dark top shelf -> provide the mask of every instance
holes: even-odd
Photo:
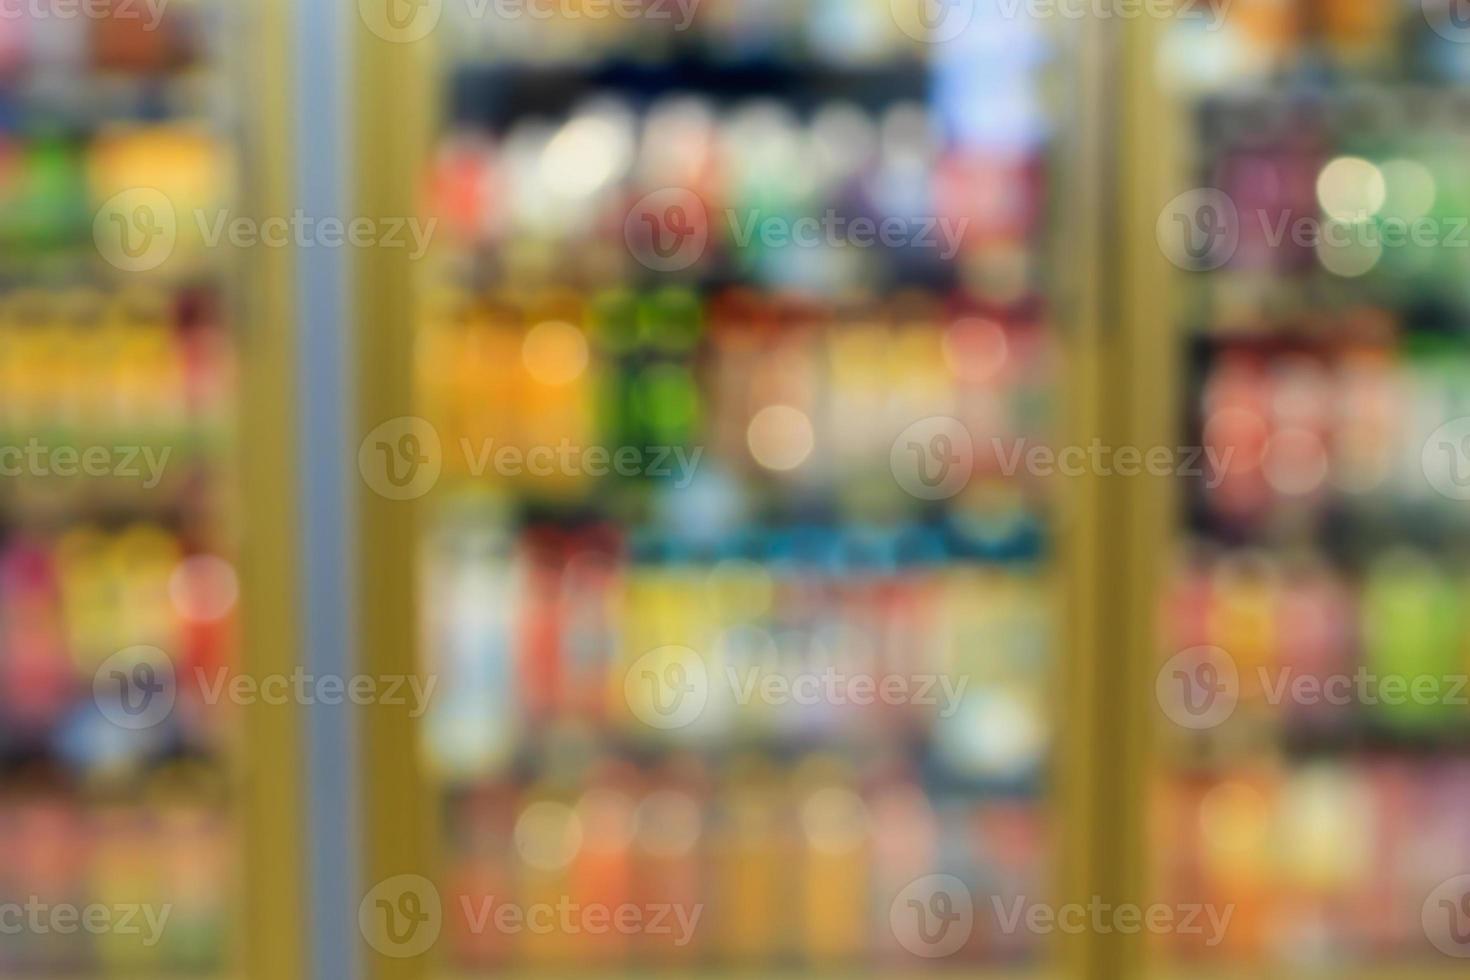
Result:
[[[723,105],[757,98],[777,98],[800,115],[830,100],[844,100],[872,110],[903,101],[927,101],[931,89],[925,65],[916,61],[898,61],[875,66],[847,66],[802,64],[766,59],[724,63],[688,56],[654,63],[616,59],[583,66],[470,65],[457,68],[450,77],[449,118],[453,123],[499,131],[527,117],[562,117],[584,99],[599,94],[616,94],[639,106],[668,95],[699,95]]]

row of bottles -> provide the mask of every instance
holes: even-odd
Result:
[[[86,257],[91,269],[110,271],[101,259],[117,269],[136,273],[162,267],[192,272],[207,268],[208,250],[228,242],[221,234],[228,219],[230,172],[226,145],[205,126],[188,120],[158,123],[111,125],[81,134],[41,130],[10,135],[0,132],[0,246],[19,263],[39,263],[58,258]]]
[[[42,0],[9,5],[0,21],[0,79],[13,82],[50,73],[82,72],[101,75],[158,76],[173,75],[197,66],[208,52],[208,5],[194,0],[113,0],[70,3]]]
[[[1413,518],[1430,519],[1440,526],[1459,526],[1465,519],[1464,501],[1470,498],[1470,462],[1459,429],[1470,429],[1470,377],[1463,347],[1457,341],[1423,341],[1400,347],[1382,340],[1360,344],[1292,343],[1222,345],[1210,359],[1199,394],[1199,424],[1207,459],[1220,464],[1199,483],[1202,502],[1214,519],[1232,528],[1323,528],[1349,517],[1361,526]]]
[[[1320,556],[1236,550],[1201,557],[1178,576],[1172,597],[1170,640],[1179,653],[1164,670],[1183,671],[1183,682],[1211,675],[1230,689],[1220,691],[1239,706],[1233,719],[1227,710],[1199,715],[1204,722],[1266,725],[1276,732],[1333,736],[1344,746],[1366,731],[1405,735],[1441,735],[1470,732],[1470,624],[1461,613],[1467,581],[1462,571],[1425,553],[1402,549],[1380,553],[1359,572],[1350,574]],[[1181,691],[1204,705],[1205,691]],[[1179,678],[1162,677],[1161,691]]]
[[[101,801],[85,803],[66,795],[46,793],[0,803],[0,906],[6,910],[5,939],[0,945],[0,972],[14,976],[61,975],[209,975],[220,969],[230,911],[226,887],[231,868],[228,823],[215,806],[171,791],[168,798],[144,804]]]
[[[859,770],[839,755],[806,755],[778,765],[757,757],[740,757],[716,766],[678,755],[645,764],[583,757],[585,784],[546,781],[496,783],[450,800],[445,820],[453,855],[441,882],[445,933],[453,961],[465,968],[638,965],[649,968],[906,965],[925,963],[1018,963],[1035,957],[1044,940],[1003,913],[1014,905],[1035,903],[1045,888],[1044,815],[1032,801],[934,797],[904,769],[870,756]],[[627,916],[624,930],[607,926],[612,915]],[[922,918],[932,908],[943,920]]]
[[[144,290],[108,295],[86,290],[68,292],[14,291],[0,298],[0,383],[7,393],[0,405],[0,433],[7,444],[24,445],[31,437],[55,446],[146,440],[159,445],[187,445],[190,439],[219,438],[227,426],[233,382],[233,355],[216,312],[205,294],[167,295]]]
[[[203,702],[213,676],[232,662],[233,625],[239,587],[233,565],[162,526],[141,523],[116,532],[82,523],[54,536],[26,535],[10,537],[0,555],[0,749],[30,757],[38,751],[79,776],[115,776],[182,747],[206,752],[217,745],[221,721],[220,710]],[[147,646],[163,652],[180,682],[178,707],[156,725],[131,726],[110,709],[111,686],[99,673],[127,650]],[[120,664],[125,673],[134,665]]]
[[[915,528],[903,534],[812,529],[742,536],[715,554],[701,554],[680,536],[622,541],[611,527],[532,527],[511,538],[470,522],[443,531],[427,568],[428,673],[439,685],[426,726],[431,755],[447,777],[472,780],[510,767],[543,728],[591,726],[632,745],[676,744],[716,750],[738,744],[914,742],[917,755],[955,780],[1023,784],[1036,778],[1045,752],[1049,609],[1044,578],[1027,563],[1006,567],[968,563],[953,554],[942,535]]]
[[[419,368],[425,408],[449,476],[509,488],[530,499],[577,501],[608,494],[608,476],[625,473],[618,454],[636,454],[630,472],[669,491],[668,506],[683,509],[691,535],[729,532],[740,520],[759,515],[762,493],[835,499],[853,516],[911,513],[927,502],[957,497],[979,516],[1012,523],[1036,519],[1046,489],[1012,460],[1035,443],[1049,421],[1044,391],[1053,355],[1042,327],[1023,313],[994,311],[959,297],[916,293],[840,306],[731,290],[704,297],[691,290],[670,288],[643,293],[621,288],[590,294],[552,291],[521,296],[455,296],[425,324]]]
[[[1418,964],[1446,968],[1463,955],[1467,921],[1462,902],[1464,876],[1470,873],[1470,836],[1463,815],[1470,802],[1470,770],[1462,760],[1415,766],[1384,757],[1291,764],[1266,760],[1219,773],[1176,780],[1165,791],[1155,828],[1167,871],[1162,886],[1172,899],[1231,911],[1230,927],[1209,947],[1198,936],[1175,934],[1166,939],[1171,953],[1186,961],[1246,964],[1267,961],[1305,968],[1381,966],[1402,969]]]
[[[1470,78],[1470,58],[1463,45],[1470,36],[1452,0],[1423,0],[1413,3],[1376,0],[1236,0],[1227,3],[1201,2],[1176,6],[1170,15],[1171,30],[1161,54],[1170,82],[1197,92],[1264,87],[1282,75],[1312,82],[1413,79],[1443,83]]]
[[[506,274],[604,282],[648,273],[740,277],[745,281],[831,290],[874,284],[874,277],[933,277],[961,265],[991,294],[1010,301],[1034,288],[1034,271],[1026,267],[1025,241],[1039,223],[1042,167],[1035,148],[976,146],[949,132],[918,102],[899,101],[874,109],[832,99],[805,116],[771,98],[749,99],[729,106],[695,95],[670,96],[641,109],[619,96],[603,95],[575,105],[560,124],[530,117],[492,134],[470,124],[444,135],[431,176],[430,197],[445,240],[458,248],[493,247],[489,260]]]

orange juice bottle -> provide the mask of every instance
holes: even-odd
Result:
[[[803,961],[817,968],[850,965],[860,962],[869,942],[868,896],[871,885],[871,824],[867,806],[855,791],[846,767],[834,759],[814,755],[803,762],[792,779],[804,843],[800,905],[803,930],[800,953]]]

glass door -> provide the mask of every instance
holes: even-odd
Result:
[[[1181,167],[1158,222],[1159,245],[1180,271],[1173,316],[1184,349],[1181,442],[1199,448],[1202,471],[1185,483],[1173,571],[1164,600],[1165,647],[1156,683],[1164,736],[1156,783],[1157,888],[1214,913],[1217,930],[1168,937],[1163,954],[1171,974],[1289,970],[1292,975],[1451,975],[1470,954],[1470,839],[1464,814],[1469,785],[1465,587],[1466,310],[1467,108],[1462,86],[1470,69],[1470,49],[1454,5],[1237,2],[1224,14],[1173,24],[1157,54],[1159,82],[1180,96]]]
[[[233,969],[241,874],[235,707],[229,682],[237,663],[241,503],[237,489],[240,353],[235,312],[239,276],[217,229],[242,216],[240,66],[245,53],[232,45],[252,23],[244,13],[204,0],[160,4],[13,4],[0,17],[0,481],[0,933],[0,975],[218,975]]]
[[[1056,125],[1044,79],[1059,33],[1019,5],[712,2],[706,4],[431,4],[395,21],[363,8],[368,42],[437,50],[436,105],[405,110],[437,120],[420,187],[432,234],[409,262],[418,304],[413,413],[369,412],[358,459],[372,513],[397,522],[388,500],[418,513],[420,674],[436,689],[416,727],[415,769],[435,801],[431,867],[404,867],[383,828],[376,867],[408,872],[369,878],[359,924],[379,966],[430,955],[444,972],[920,968],[1035,972],[1055,936],[1054,683],[1057,672],[1054,474],[1027,461],[1059,426],[1059,355],[1041,254]],[[396,784],[374,759],[385,807]]]

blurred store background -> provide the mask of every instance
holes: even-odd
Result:
[[[1234,209],[1230,242],[1196,259],[1174,315],[1186,350],[1183,442],[1232,456],[1231,463],[1185,492],[1178,563],[1167,604],[1165,649],[1193,685],[1208,677],[1237,678],[1233,714],[1173,727],[1158,814],[1160,889],[1238,908],[1228,938],[1213,950],[1180,936],[1168,944],[1182,960],[1295,970],[1374,963],[1400,971],[1463,955],[1467,904],[1452,892],[1470,860],[1470,836],[1460,815],[1470,792],[1470,716],[1462,689],[1470,657],[1470,622],[1463,617],[1466,530],[1467,289],[1469,181],[1463,165],[1470,137],[1465,20],[1457,4],[1234,3],[1224,32],[1175,29],[1161,52],[1185,103],[1186,180]]]
[[[416,509],[419,649],[403,659],[432,683],[411,754],[431,789],[433,940],[417,946],[424,898],[346,882],[366,964],[426,954],[438,975],[835,973],[1054,976],[1058,933],[1015,911],[1055,908],[1075,827],[1064,807],[1064,687],[1074,679],[1062,550],[1079,528],[1063,480],[1028,454],[1072,439],[1067,266],[1100,258],[1073,247],[1060,184],[1076,171],[1078,93],[1124,111],[1079,53],[1083,36],[1137,31],[1162,112],[1149,118],[1171,170],[1145,223],[1172,273],[1157,288],[1181,356],[1160,404],[1180,403],[1172,440],[1201,467],[1177,481],[1165,580],[1157,590],[1158,645],[1145,656],[1156,754],[1148,771],[1148,901],[1201,927],[1148,929],[1149,969],[1160,976],[1449,976],[1470,950],[1470,617],[1463,613],[1470,500],[1470,20],[1453,0],[1226,0],[1170,5],[1124,0],[428,0],[343,5],[354,43],[412,47],[433,73],[425,172],[405,177],[422,209],[364,244],[281,218],[295,249],[401,249],[412,270],[415,409],[341,448],[353,489]],[[0,0],[0,911],[135,907],[141,928],[0,927],[0,977],[231,975],[253,936],[246,838],[261,831],[242,718],[241,563],[270,544],[243,519],[242,406],[261,233],[249,116],[260,101],[247,7],[208,0]],[[496,907],[661,910],[668,928],[507,927]],[[379,164],[351,157],[345,186]]]
[[[60,931],[30,928],[8,913],[0,943],[0,975],[210,974],[222,970],[235,863],[229,789],[223,770],[228,740],[226,712],[207,704],[198,685],[179,684],[167,719],[130,714],[139,692],[128,688],[164,649],[186,678],[207,676],[234,658],[237,532],[232,444],[236,351],[227,297],[234,269],[184,232],[169,267],[143,271],[156,222],[148,186],[182,207],[225,208],[235,192],[231,121],[243,94],[223,70],[229,11],[216,4],[182,1],[153,5],[85,5],[14,2],[0,10],[0,465],[0,897],[8,912],[60,906],[177,905],[165,928]]]
[[[565,964],[752,968],[922,964],[927,940],[889,927],[894,898],[914,881],[926,901],[954,883],[1011,900],[1048,889],[1047,684],[1053,660],[1047,580],[1047,508],[1041,484],[974,458],[965,429],[1011,440],[1044,438],[1056,392],[1039,250],[1050,126],[1042,88],[1052,41],[1038,23],[990,11],[960,42],[934,47],[907,33],[885,3],[707,4],[687,24],[648,16],[613,28],[584,18],[446,23],[443,125],[427,193],[446,230],[420,338],[422,402],[446,455],[426,542],[426,668],[449,688],[426,721],[426,750],[443,789],[445,902],[569,894],[577,903],[668,902],[704,911],[694,934],[597,943],[574,936],[448,936],[448,959],[466,971]],[[946,959],[967,964],[1035,962],[1038,937],[969,935]],[[627,470],[585,476],[597,458],[535,476],[535,448],[629,449]],[[854,244],[858,221],[894,232],[873,248]],[[891,699],[849,688],[855,678],[907,692]],[[801,680],[833,682],[808,701]]]

